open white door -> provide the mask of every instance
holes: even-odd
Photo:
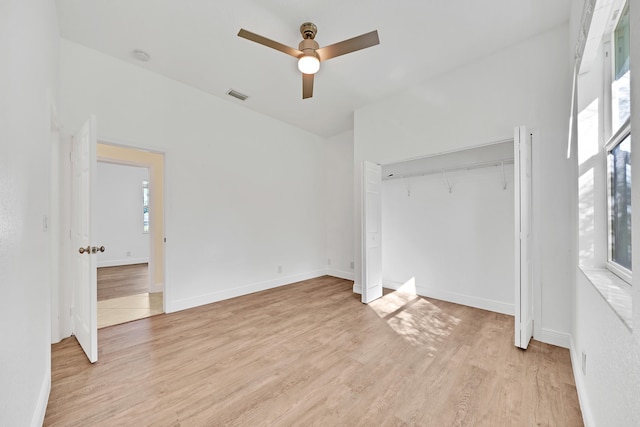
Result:
[[[362,188],[363,193],[362,214],[362,235],[363,239],[362,262],[362,303],[368,303],[382,296],[382,265],[381,228],[381,166],[365,161],[363,165]]]
[[[531,169],[531,146],[532,136],[523,125],[515,128],[514,137],[515,217],[515,301],[514,305],[515,317],[515,346],[526,349],[533,334],[533,300],[531,228],[532,208],[531,198],[532,192]]]
[[[76,133],[72,140],[72,184],[71,235],[73,254],[72,258],[73,278],[72,327],[75,336],[91,363],[96,362],[98,354],[97,345],[97,254],[98,248],[92,245],[93,232],[92,228],[93,198],[96,180],[97,159],[96,154],[97,141],[95,116],[91,116]]]

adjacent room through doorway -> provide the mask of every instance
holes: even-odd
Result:
[[[145,167],[102,162],[98,162],[95,200],[96,200],[96,237],[108,250],[98,254],[97,290],[98,328],[109,326],[143,318],[162,313],[162,292],[151,292],[149,270],[150,250],[149,195],[149,170]]]

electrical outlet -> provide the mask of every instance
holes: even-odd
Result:
[[[45,232],[49,231],[48,230],[48,219],[47,215],[43,215],[42,227],[42,231]]]
[[[328,258],[327,260],[327,264],[330,265],[331,265],[331,258]]]
[[[350,264],[350,268],[353,269],[354,269],[354,261],[351,261]]]
[[[586,352],[583,351],[581,355],[582,356],[581,361],[581,367],[583,375],[586,375],[586,369],[587,357]]]
[[[282,267],[280,264],[277,268],[277,272],[280,273],[282,273]]]
[[[131,257],[131,251],[127,251],[126,254],[127,257]]]

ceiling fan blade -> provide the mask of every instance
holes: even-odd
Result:
[[[246,39],[263,45],[274,49],[297,58],[304,54],[300,50],[293,48],[259,35],[243,29],[241,29],[238,34],[238,36]]]
[[[373,31],[350,39],[317,49],[316,51],[321,61],[325,61],[329,59],[379,44],[379,39],[377,30]]]
[[[306,74],[302,73],[303,81],[303,99],[306,99],[312,97],[313,93],[314,74]]]

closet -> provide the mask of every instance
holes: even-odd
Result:
[[[382,210],[382,265],[383,285],[388,288],[407,290],[421,295],[507,314],[514,314],[515,237],[514,144],[513,139],[492,144],[382,166],[381,206]]]

